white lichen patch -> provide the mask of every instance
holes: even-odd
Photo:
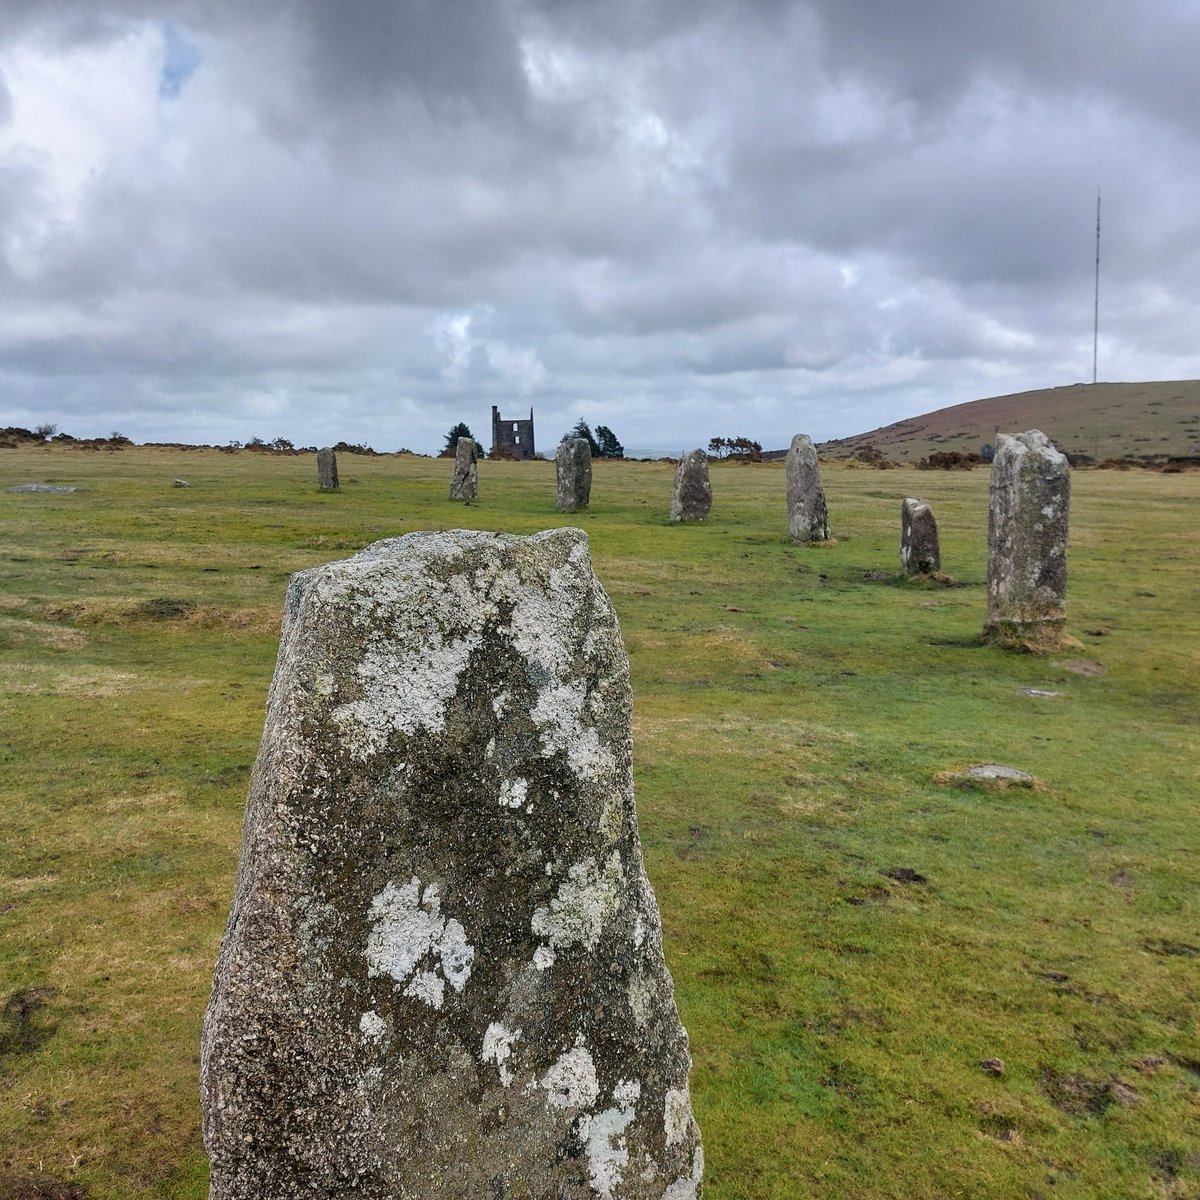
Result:
[[[613,1098],[617,1104],[592,1117],[588,1129],[586,1151],[588,1156],[590,1181],[593,1189],[607,1200],[612,1200],[614,1191],[620,1183],[629,1158],[624,1131],[634,1119],[636,1102],[640,1096],[640,1085],[635,1081],[620,1081],[614,1089]]]
[[[373,924],[365,950],[369,976],[388,975],[399,986],[404,984],[404,994],[440,1009],[443,1005],[446,982],[459,994],[469,979],[475,951],[467,941],[464,928],[458,921],[441,915],[437,884],[428,884],[422,893],[419,879],[414,876],[410,883],[400,886],[390,883],[372,900],[368,914]],[[418,970],[426,958],[433,960]]]
[[[514,809],[520,808],[526,802],[528,783],[524,778],[505,778],[501,783],[499,801],[502,806]]]
[[[553,948],[544,944],[538,946],[535,950],[533,957],[533,964],[537,970],[544,971],[553,966],[556,960],[556,955]]]
[[[686,1139],[691,1125],[692,1113],[689,1090],[685,1089],[669,1089],[665,1096],[664,1115],[664,1127],[667,1145],[671,1146],[682,1143]]]
[[[386,1022],[375,1010],[368,1010],[361,1015],[359,1027],[364,1039],[372,1041],[377,1041],[383,1036],[387,1029]]]
[[[494,1063],[497,1068],[501,1084],[506,1088],[511,1084],[513,1077],[512,1071],[506,1064],[511,1056],[514,1043],[521,1038],[522,1030],[510,1031],[500,1022],[492,1022],[484,1033],[481,1052],[482,1061]]]
[[[631,978],[627,988],[627,998],[635,1024],[640,1029],[645,1028],[650,1018],[654,994],[654,982],[647,976],[638,975]]]
[[[543,1075],[540,1081],[542,1086],[548,1093],[548,1103],[559,1108],[586,1108],[591,1106],[599,1096],[600,1089],[592,1056],[580,1039],[576,1046],[559,1057]]]
[[[618,852],[613,851],[601,872],[594,857],[590,857],[570,867],[567,880],[560,885],[549,906],[539,906],[534,912],[531,923],[532,931],[557,950],[579,944],[590,950],[595,948],[605,925],[616,910],[624,888],[625,879]]]

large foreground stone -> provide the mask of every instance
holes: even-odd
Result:
[[[804,433],[793,436],[786,459],[786,486],[790,537],[797,542],[823,541],[830,539],[830,532],[826,499],[820,479],[817,451],[810,437]]]
[[[461,436],[457,439],[454,472],[449,490],[449,498],[467,501],[478,499],[478,470],[479,446],[473,439]]]
[[[325,447],[317,450],[317,464],[318,486],[321,491],[334,491],[339,490],[339,484],[336,455],[334,450],[330,447]]]
[[[909,497],[902,502],[901,517],[901,544],[900,557],[903,570],[909,575],[933,574],[940,571],[941,566],[939,537],[937,523],[930,507],[918,499]]]
[[[1055,649],[1064,643],[1066,571],[1070,483],[1068,461],[1040,431],[1034,430],[1012,436],[1000,435],[990,473],[988,531],[988,610],[983,634],[987,640],[1034,649]]]
[[[695,449],[683,457],[677,467],[669,516],[670,523],[705,521],[710,513],[712,504],[712,493],[709,472],[708,457],[702,449]]]
[[[555,454],[557,499],[558,510],[562,512],[574,512],[588,507],[592,477],[592,458],[589,443],[584,438],[573,438],[561,442]]]
[[[264,733],[250,789],[235,897],[204,1024],[201,1071],[205,1144],[211,1157],[212,1200],[509,1198],[689,1200],[699,1195],[703,1159],[688,1095],[689,1054],[663,958],[658,910],[643,868],[632,789],[629,670],[613,610],[592,571],[584,533],[563,529],[526,538],[470,532],[411,534],[293,577]]]

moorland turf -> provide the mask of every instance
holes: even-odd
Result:
[[[479,505],[450,503],[448,461],[340,455],[341,493],[318,493],[314,458],[132,448],[114,452],[29,447],[0,451],[0,487],[37,480],[84,487],[77,494],[0,494],[0,812],[0,1195],[73,1194],[98,1200],[206,1195],[196,1090],[199,1023],[231,894],[248,772],[258,744],[288,574],[413,529],[467,527],[526,533],[565,523],[584,527],[629,645],[635,700],[635,773],[641,829],[694,1064],[693,1089],[713,1200],[813,1197],[1185,1197],[1200,1194],[1200,854],[1197,562],[1200,473],[1075,472],[1067,624],[1080,647],[1046,659],[982,646],[987,473],[824,469],[835,544],[799,548],[786,541],[783,464],[713,466],[714,513],[706,526],[667,526],[671,465],[597,462],[590,510],[564,518],[555,511],[553,464],[481,463]],[[907,494],[930,501],[938,518],[949,588],[898,580],[899,504]],[[1036,786],[992,790],[953,783],[952,773],[985,761],[1032,772]]]

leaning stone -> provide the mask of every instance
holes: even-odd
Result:
[[[790,538],[798,542],[824,541],[830,539],[830,532],[826,499],[820,480],[817,451],[810,437],[804,434],[798,434],[793,437],[786,459],[786,479]]]
[[[930,507],[918,499],[907,498],[902,502],[901,517],[901,547],[900,556],[902,568],[907,575],[930,574],[940,571],[940,548],[937,524]]]
[[[473,439],[459,436],[456,445],[454,472],[449,491],[449,498],[470,501],[478,498],[478,445]]]
[[[705,521],[711,511],[712,495],[707,454],[702,449],[696,449],[684,456],[679,462],[676,473],[669,517],[671,523]]]
[[[1040,431],[1034,430],[1012,436],[1000,436],[990,474],[988,536],[988,610],[984,630],[984,639],[1006,645],[1038,650],[1058,648],[1065,643],[1065,600],[1070,481],[1068,461]]]
[[[339,484],[336,455],[332,447],[325,447],[318,450],[317,455],[317,464],[318,486],[321,491],[340,491]]]
[[[558,511],[573,512],[589,507],[592,474],[592,460],[590,446],[586,439],[574,438],[561,442],[555,454]]]
[[[204,1138],[211,1160],[211,1200],[550,1197],[572,1200],[693,1200],[701,1194],[702,1154],[688,1091],[689,1056],[662,953],[659,913],[643,867],[633,792],[628,663],[612,606],[593,574],[585,534],[565,528],[525,538],[472,532],[420,533],[375,544],[353,558],[300,573],[291,583],[263,738],[251,783],[235,896],[203,1029],[201,1075]]]

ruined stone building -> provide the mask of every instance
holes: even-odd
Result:
[[[535,456],[534,423],[532,406],[528,420],[511,420],[502,418],[497,407],[492,405],[492,455],[500,450],[500,457],[510,457],[520,460],[531,459]]]

